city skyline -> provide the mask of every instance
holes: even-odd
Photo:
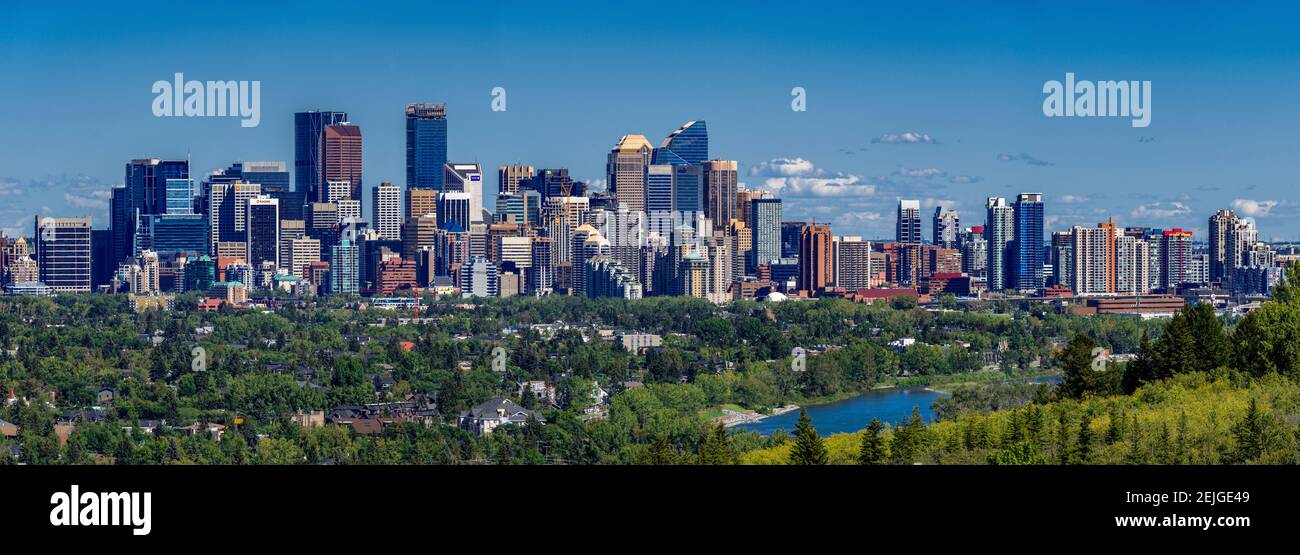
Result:
[[[213,34],[188,7],[156,14],[159,33],[148,42],[91,24],[105,18],[129,16],[132,9],[89,8],[55,24],[40,8],[16,7],[1,66],[29,86],[0,91],[0,101],[17,107],[10,124],[31,131],[7,138],[0,159],[0,229],[29,234],[33,215],[90,216],[104,228],[110,186],[121,184],[121,161],[147,156],[190,160],[195,181],[238,160],[293,160],[292,113],[312,109],[345,111],[365,132],[365,189],[387,180],[405,187],[404,107],[411,102],[448,103],[448,158],[489,168],[516,163],[571,170],[575,178],[603,189],[606,154],[622,135],[643,134],[655,145],[686,120],[708,120],[715,157],[738,161],[738,181],[753,189],[772,188],[785,200],[783,219],[831,222],[835,233],[889,238],[895,223],[889,216],[899,198],[917,199],[926,214],[937,206],[955,208],[966,225],[979,223],[983,198],[1038,190],[1046,199],[1045,232],[1116,218],[1122,224],[1191,229],[1198,240],[1207,236],[1206,216],[1223,207],[1260,221],[1261,240],[1295,239],[1298,234],[1284,128],[1261,124],[1296,113],[1284,92],[1297,75],[1285,65],[1296,39],[1260,28],[1259,6],[1225,10],[1220,21],[1254,17],[1254,37],[1225,26],[1198,30],[1200,20],[1135,6],[1124,21],[1095,16],[1045,40],[1045,30],[1067,14],[1054,7],[1033,15],[1003,12],[994,24],[1001,36],[974,46],[961,42],[977,30],[961,18],[983,10],[957,5],[912,36],[872,22],[865,7],[835,6],[773,13],[737,6],[728,11],[737,29],[654,53],[668,59],[726,60],[726,86],[645,80],[651,48],[635,70],[601,64],[610,54],[574,54],[573,38],[557,38],[558,45],[532,44],[516,33],[540,8],[522,6],[476,15],[472,24],[448,30],[448,37],[472,36],[490,48],[449,45],[441,55],[455,66],[427,77],[422,64],[347,64],[392,50],[395,62],[421,51],[409,37],[379,35],[365,8],[347,27],[356,35],[340,44],[323,45],[330,63],[348,68],[335,80],[300,80],[304,72],[325,70],[322,61],[289,68],[291,55],[273,48],[305,34],[344,28],[309,12],[301,29],[275,17],[244,23],[250,39],[213,49]],[[1074,71],[1083,78],[1151,80],[1155,107],[1151,127],[1133,128],[1125,121],[1042,117],[1041,84]],[[261,79],[262,124],[250,129],[224,118],[152,118],[148,84],[180,71],[195,79]],[[704,23],[687,18],[670,25],[629,25],[573,8],[572,18],[555,17],[561,33],[586,29],[588,41],[674,39],[700,31]],[[93,100],[106,109],[95,118],[68,116],[78,80],[94,81]],[[1110,30],[1159,21],[1157,36],[1087,41]],[[55,74],[49,69],[74,53],[90,58],[76,70]],[[100,56],[144,57],[148,63],[126,66],[93,63]],[[808,112],[790,111],[792,87],[807,89]],[[1254,90],[1249,106],[1220,100],[1239,87]],[[1212,49],[1224,42],[1258,46],[1250,56]],[[491,112],[491,89],[505,87],[508,110]],[[819,35],[796,28],[803,18],[817,18]],[[907,17],[908,8],[884,7],[880,15]],[[733,56],[756,45],[769,56]],[[448,6],[448,18],[467,12],[473,6]],[[880,37],[864,44],[854,32]]]

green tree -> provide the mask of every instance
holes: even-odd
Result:
[[[918,406],[914,406],[910,417],[906,423],[895,430],[890,444],[891,460],[892,464],[912,464],[919,455],[924,452],[927,444],[926,427]]]
[[[722,424],[716,424],[705,436],[699,448],[699,463],[707,465],[728,465],[735,464],[737,456],[730,435]]]
[[[868,426],[864,431],[858,458],[858,463],[862,465],[880,465],[885,464],[887,454],[882,422],[878,419],[873,417]]]
[[[824,442],[818,435],[805,409],[801,409],[800,416],[795,431],[795,442],[790,453],[789,465],[823,465],[828,464],[828,454]]]
[[[1067,344],[1058,356],[1064,374],[1064,378],[1060,385],[1058,390],[1062,396],[1077,399],[1098,391],[1101,372],[1093,368],[1095,355],[1093,351],[1100,346],[1090,337],[1083,334],[1076,334]]]

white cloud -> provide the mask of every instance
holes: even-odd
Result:
[[[1185,204],[1181,202],[1156,202],[1145,205],[1140,205],[1131,212],[1131,215],[1136,218],[1168,218],[1187,215],[1191,213],[1191,209]]]
[[[838,172],[831,173],[816,167],[812,162],[801,158],[778,158],[754,165],[750,172],[760,179],[759,189],[767,190],[781,196],[810,197],[860,197],[875,194],[875,186],[862,180],[860,176]]]
[[[1059,202],[1066,204],[1074,204],[1085,203],[1089,201],[1089,197],[1078,195],[1066,195],[1060,197]]]
[[[942,177],[947,175],[947,172],[938,168],[908,168],[901,166],[896,170],[895,174],[903,177],[922,178]]]
[[[1045,161],[1037,158],[1025,152],[1017,154],[998,153],[997,160],[1002,161],[1019,161],[1029,165],[1038,166],[1053,166],[1054,162]]]
[[[1279,205],[1279,201],[1273,200],[1234,199],[1231,204],[1232,208],[1247,216],[1254,217],[1269,215],[1273,208]]]
[[[103,198],[88,198],[65,193],[63,196],[65,203],[78,208],[100,210],[108,210],[109,201]]]
[[[962,175],[954,175],[949,177],[949,182],[955,184],[968,184],[977,183],[983,180],[983,178],[978,176]]]
[[[937,144],[936,140],[927,134],[915,132],[905,132],[900,134],[885,134],[872,139],[872,143],[889,144]]]
[[[959,204],[957,200],[947,199],[926,198],[920,200],[920,203],[923,208],[933,208],[941,206],[948,209],[955,209]]]

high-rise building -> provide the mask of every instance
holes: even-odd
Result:
[[[761,198],[753,200],[750,204],[749,221],[751,226],[752,246],[750,260],[747,265],[746,273],[752,274],[757,271],[758,266],[768,264],[783,257],[782,242],[781,211],[782,201],[777,198]]]
[[[214,182],[208,184],[208,215],[210,230],[210,239],[212,243],[232,241],[244,241],[246,236],[246,212],[248,200],[261,195],[261,185],[239,182],[230,183]]]
[[[279,200],[268,197],[256,197],[248,200],[246,234],[246,240],[248,252],[247,262],[255,268],[260,267],[264,262],[279,263]]]
[[[439,225],[436,216],[430,215],[413,217],[404,224],[402,234],[402,256],[408,259],[414,260],[416,256],[423,248],[434,246],[438,236]],[[464,231],[464,228],[457,227],[454,231]]]
[[[1200,279],[1192,270],[1192,232],[1178,228],[1163,231],[1163,242],[1161,250],[1161,264],[1163,271],[1164,282],[1163,287],[1168,291],[1175,291],[1182,283],[1199,283]]]
[[[1150,292],[1150,264],[1149,247],[1144,240],[1128,235],[1121,235],[1115,238],[1116,251],[1115,278],[1116,287],[1115,292],[1122,294],[1144,294]]]
[[[920,204],[918,200],[903,199],[898,202],[896,229],[896,241],[900,243],[913,243],[918,244],[923,242],[920,209]]]
[[[809,296],[814,296],[833,283],[835,278],[834,272],[832,246],[832,238],[829,225],[818,225],[814,223],[803,227],[799,243],[799,273],[798,286],[799,290]]]
[[[1112,293],[1115,289],[1114,278],[1115,258],[1111,256],[1115,239],[1113,227],[1094,227],[1074,226],[1072,233],[1071,258],[1071,269],[1069,273],[1072,280],[1070,286],[1075,295],[1091,295]]]
[[[653,164],[685,164],[700,166],[704,161],[709,159],[709,150],[707,128],[705,121],[700,120],[687,122],[667,136],[658,148],[653,151]]]
[[[444,165],[447,161],[448,140],[447,125],[447,112],[445,103],[412,103],[405,106],[406,130],[406,187],[442,189],[444,176]]]
[[[188,178],[168,178],[165,182],[165,204],[162,214],[187,215],[194,213],[195,203],[194,181]]]
[[[1014,209],[1003,197],[988,197],[986,205],[987,212],[986,217],[985,236],[987,242],[988,262],[986,267],[988,290],[993,291],[1000,291],[1012,286],[1008,273],[1009,266],[1008,253],[1010,244],[1014,237]]]
[[[609,242],[610,255],[621,263],[622,267],[634,277],[640,275],[641,247],[646,244],[647,236],[646,213],[628,210],[625,204],[620,203],[617,211],[598,210],[591,213],[592,226]]]
[[[703,178],[704,206],[704,213],[712,220],[714,231],[725,231],[730,221],[737,217],[736,205],[738,163],[733,160],[707,160],[701,164],[701,173]]]
[[[1250,254],[1254,249],[1259,237],[1258,232],[1253,219],[1236,219],[1231,228],[1225,255],[1225,273],[1230,273],[1232,269],[1250,266]]]
[[[448,163],[444,165],[443,192],[462,192],[468,194],[469,206],[465,229],[469,229],[469,223],[483,223],[491,220],[483,216],[483,205],[484,195],[481,169],[478,163]]]
[[[1229,274],[1232,267],[1229,251],[1233,233],[1238,221],[1236,215],[1230,210],[1219,210],[1209,218],[1209,237],[1210,279],[1214,281],[1221,281]]]
[[[859,236],[841,236],[834,239],[833,247],[835,286],[851,290],[870,288],[872,271],[871,258],[872,247],[870,242]]]
[[[283,268],[293,275],[303,279],[309,279],[308,266],[312,263],[321,261],[321,244],[319,240],[305,237],[288,240],[289,253],[285,256],[290,264],[287,268]]]
[[[1066,287],[1070,287],[1073,282],[1072,276],[1073,264],[1073,232],[1052,232],[1051,245],[1049,253],[1049,260],[1053,269],[1052,284]]]
[[[134,257],[137,253],[134,243],[141,216],[166,213],[168,205],[168,180],[189,180],[189,161],[184,160],[136,159],[126,163],[123,189],[113,191],[111,204],[112,255],[118,263]],[[176,182],[170,191],[175,195],[180,182]]]
[[[789,221],[781,223],[781,253],[780,258],[798,258],[800,250],[800,242],[803,233],[803,229],[808,223],[801,221]]]
[[[91,227],[91,217],[60,218],[36,216],[35,221],[35,250],[39,279],[54,291],[63,292],[89,292],[91,288]]]
[[[360,254],[358,246],[350,240],[342,240],[332,247],[329,277],[329,294],[356,294],[359,290],[359,278]]]
[[[461,231],[468,231],[470,227],[472,201],[469,193],[463,192],[443,192],[438,195],[438,204],[436,212],[436,217],[439,229],[455,229]]]
[[[652,147],[643,134],[624,135],[609,154],[607,164],[607,180],[609,192],[613,194],[617,202],[626,204],[629,210],[645,212],[645,177],[646,167],[650,164]]]
[[[585,184],[575,181],[571,178],[567,169],[559,168],[538,170],[534,176],[520,181],[521,190],[536,190],[545,199],[552,197],[585,196],[586,192]]]
[[[327,126],[324,131],[323,181],[347,181],[350,185],[349,199],[362,201],[362,136],[360,127],[346,122]],[[328,202],[326,191],[321,190],[315,200]]]
[[[1012,272],[1010,276],[1010,286],[1022,292],[1037,291],[1043,287],[1044,250],[1043,245],[1044,221],[1044,205],[1041,193],[1022,193],[1018,197],[1014,207],[1014,220],[1013,247],[1011,260]]]
[[[407,188],[405,192],[405,199],[403,217],[403,222],[414,217],[428,215],[436,215],[439,190],[431,188]]]
[[[460,289],[463,297],[498,297],[498,272],[496,267],[491,261],[484,257],[473,257],[460,272]]]
[[[674,195],[673,180],[674,166],[666,163],[647,166],[645,181],[645,209],[646,213],[669,212],[674,209]]]
[[[961,241],[963,272],[973,276],[986,276],[989,258],[988,247],[988,242],[984,232],[984,226],[973,226],[962,233],[963,237]]]
[[[536,171],[534,167],[529,165],[524,165],[516,164],[512,165],[499,166],[498,171],[498,194],[518,195],[520,192],[521,183],[534,178],[536,175]]]
[[[385,181],[373,190],[372,206],[372,216],[375,228],[381,239],[388,240],[400,239],[401,229],[401,189],[390,182]]]
[[[959,217],[956,211],[941,207],[936,207],[932,222],[932,229],[933,243],[944,248],[957,248],[960,231]]]
[[[260,184],[265,192],[288,192],[292,190],[286,162],[282,161],[242,161],[231,165],[239,169],[240,179],[247,182]]]
[[[325,136],[327,127],[348,121],[347,112],[331,111],[310,111],[295,113],[295,163],[294,170],[295,190],[304,193],[308,202],[321,201],[320,191],[325,182],[324,162],[325,158]]]

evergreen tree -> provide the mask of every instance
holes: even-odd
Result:
[[[1058,391],[1065,397],[1078,399],[1087,394],[1096,393],[1099,372],[1093,368],[1094,350],[1099,347],[1096,341],[1084,334],[1076,334],[1067,344],[1057,357],[1064,372],[1064,378],[1059,387]]]
[[[891,461],[895,464],[912,464],[917,456],[924,451],[926,440],[926,428],[918,407],[914,406],[911,416],[906,424],[900,427],[895,431],[891,444]]]
[[[1187,321],[1187,328],[1192,339],[1194,366],[1197,371],[1207,372],[1229,364],[1232,353],[1231,342],[1213,308],[1209,303],[1199,303],[1184,309],[1183,314]]]
[[[793,465],[823,465],[828,464],[828,454],[823,441],[817,434],[805,409],[801,409],[800,416],[795,431],[795,442],[791,450],[789,463]]]
[[[726,465],[735,464],[737,455],[731,441],[731,437],[722,424],[717,424],[706,433],[699,449],[699,463],[707,465]]]
[[[654,465],[673,465],[677,463],[677,454],[671,446],[667,437],[662,434],[657,434],[653,440],[646,455],[645,464]]]
[[[1076,464],[1088,464],[1091,453],[1091,444],[1093,440],[1093,435],[1090,428],[1091,422],[1091,417],[1085,414],[1081,420],[1078,440]]]
[[[858,460],[860,465],[881,465],[886,463],[885,440],[883,433],[883,426],[878,418],[873,418],[863,434]]]
[[[1157,349],[1151,343],[1148,332],[1143,328],[1135,359],[1126,365],[1123,380],[1123,389],[1126,394],[1131,394],[1143,384],[1153,381],[1161,363]]]

